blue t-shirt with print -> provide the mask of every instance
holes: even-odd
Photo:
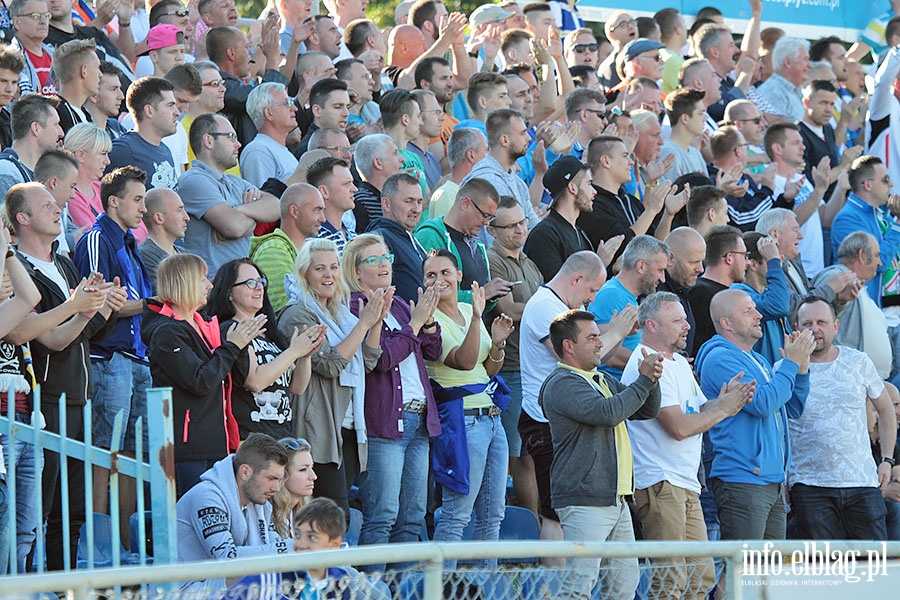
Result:
[[[117,168],[131,165],[139,168],[147,173],[146,190],[157,188],[174,189],[177,183],[178,177],[173,157],[168,147],[164,143],[156,146],[148,142],[135,131],[131,131],[114,140],[109,155],[110,163],[106,170],[106,174]]]

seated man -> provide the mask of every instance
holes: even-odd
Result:
[[[272,507],[268,502],[280,489],[288,459],[284,446],[265,434],[251,433],[235,453],[218,462],[201,476],[201,481],[183,495],[176,505],[180,562],[214,559],[228,559],[288,552],[292,547],[270,529]],[[181,587],[186,590],[211,591],[225,589],[225,578],[186,582]]]

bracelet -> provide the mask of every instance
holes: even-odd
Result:
[[[119,23],[119,27],[122,28],[129,28],[130,26],[130,22],[126,23]]]
[[[491,345],[496,348],[502,350],[506,347],[506,340],[504,340],[502,344],[498,344],[492,340]]]
[[[438,328],[437,327],[437,321],[431,321],[433,322],[429,324],[425,324],[420,328],[429,330]]]
[[[477,51],[473,51],[475,52],[468,52],[468,55],[473,58],[476,58],[476,60],[479,56],[479,52]]]
[[[504,361],[505,357],[505,350],[501,349],[501,356],[499,359],[495,359],[491,356],[489,351],[488,357],[488,360],[495,363],[500,363]]]

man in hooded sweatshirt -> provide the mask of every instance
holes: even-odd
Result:
[[[272,505],[268,502],[279,490],[284,477],[288,458],[285,447],[268,435],[252,432],[235,453],[219,461],[201,476],[201,481],[181,497],[176,506],[180,562],[251,557],[292,551],[292,542],[278,537],[271,522]],[[182,589],[210,591],[226,589],[226,583],[224,578],[183,583]]]
[[[755,396],[736,414],[708,430],[713,449],[712,467],[708,476],[717,503],[722,539],[784,539],[786,534],[786,511],[783,492],[791,456],[787,430],[787,418],[796,419],[803,413],[809,389],[808,363],[815,344],[809,331],[786,335],[781,359],[774,367],[752,348],[763,335],[761,324],[762,316],[748,293],[734,288],[718,292],[710,301],[710,314],[717,334],[701,346],[695,362],[704,395],[713,397],[737,374],[743,373],[741,382],[756,381]]]

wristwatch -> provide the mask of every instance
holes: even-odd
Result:
[[[896,465],[896,460],[892,457],[883,456],[881,462],[890,464],[892,467]]]

